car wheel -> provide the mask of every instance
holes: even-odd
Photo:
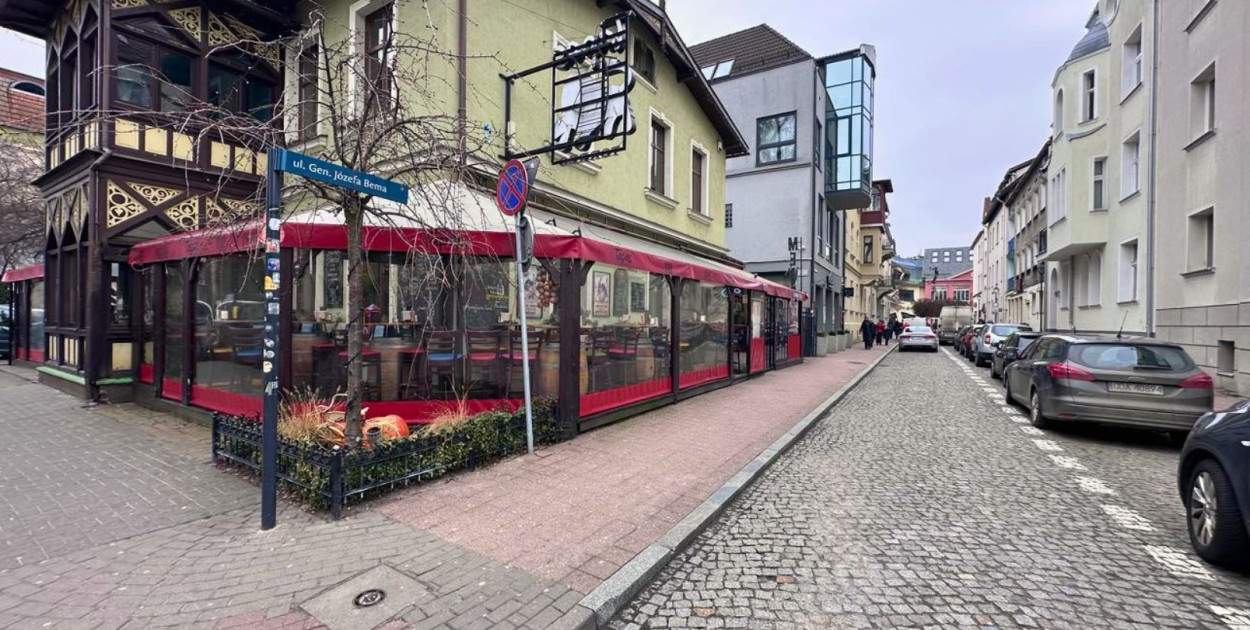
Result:
[[[996,363],[995,363],[992,358],[990,362],[991,376],[992,379],[999,379],[1000,375],[997,369]]]
[[[987,364],[981,353],[977,352],[975,355],[974,364],[977,367],[983,367]]]
[[[1035,390],[1033,390],[1030,397],[1030,421],[1033,426],[1039,429],[1043,429],[1047,427],[1049,423],[1044,414],[1040,394]]]
[[[1002,379],[1004,390],[1004,397],[1005,401],[1008,406],[1016,406],[1017,404],[1013,397],[1010,384],[1010,380],[1004,372]]]
[[[1188,528],[1191,543],[1199,556],[1211,563],[1238,568],[1247,566],[1250,558],[1250,541],[1233,490],[1232,484],[1222,467],[1212,459],[1205,459],[1194,468],[1187,486]]]

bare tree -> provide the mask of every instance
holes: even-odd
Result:
[[[43,235],[45,223],[42,199],[38,190],[31,183],[42,171],[41,152],[37,149],[18,142],[11,142],[0,135],[0,274],[12,268],[33,262],[38,259],[43,247]]]

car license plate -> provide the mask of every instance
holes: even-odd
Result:
[[[1114,392],[1161,396],[1165,394],[1162,386],[1135,383],[1113,382],[1108,382],[1108,391]]]

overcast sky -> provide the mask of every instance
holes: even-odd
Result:
[[[928,247],[969,245],[978,227],[983,198],[991,194],[1007,167],[1034,156],[1049,134],[1051,78],[1081,36],[1094,4],[1093,0],[744,0],[668,0],[669,12],[688,46],[765,22],[817,58],[868,43],[877,47],[878,62],[876,90],[874,178],[891,178],[896,192],[890,198],[892,231],[902,256],[911,256]]]
[[[991,193],[1007,167],[1034,156],[1049,132],[1050,81],[1055,70],[1083,34],[1083,26],[1094,4],[1092,0],[767,0],[668,0],[669,12],[688,45],[766,22],[817,57],[871,43],[877,47],[878,65],[874,178],[892,178],[896,192],[891,196],[892,228],[901,255],[912,255],[927,247],[968,245],[978,227],[982,199]],[[41,44],[0,28],[0,66],[41,76]]]

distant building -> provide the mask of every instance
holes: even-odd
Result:
[[[940,278],[936,281],[930,280],[925,283],[925,298],[931,300],[949,300],[961,302],[971,302],[973,283],[973,270],[970,268],[951,276]]]
[[[968,247],[945,247],[924,249],[922,257],[926,276],[932,279],[936,266],[938,277],[950,276],[972,268],[972,250]]]
[[[844,271],[844,213],[870,205],[871,161],[866,147],[872,147],[871,94],[875,73],[874,50],[868,46],[817,59],[768,25],[763,24],[694,45],[689,51],[750,145],[751,155],[726,160],[725,242],[733,256],[744,262],[747,270],[774,281],[794,286],[809,294],[816,331],[842,330]]]

